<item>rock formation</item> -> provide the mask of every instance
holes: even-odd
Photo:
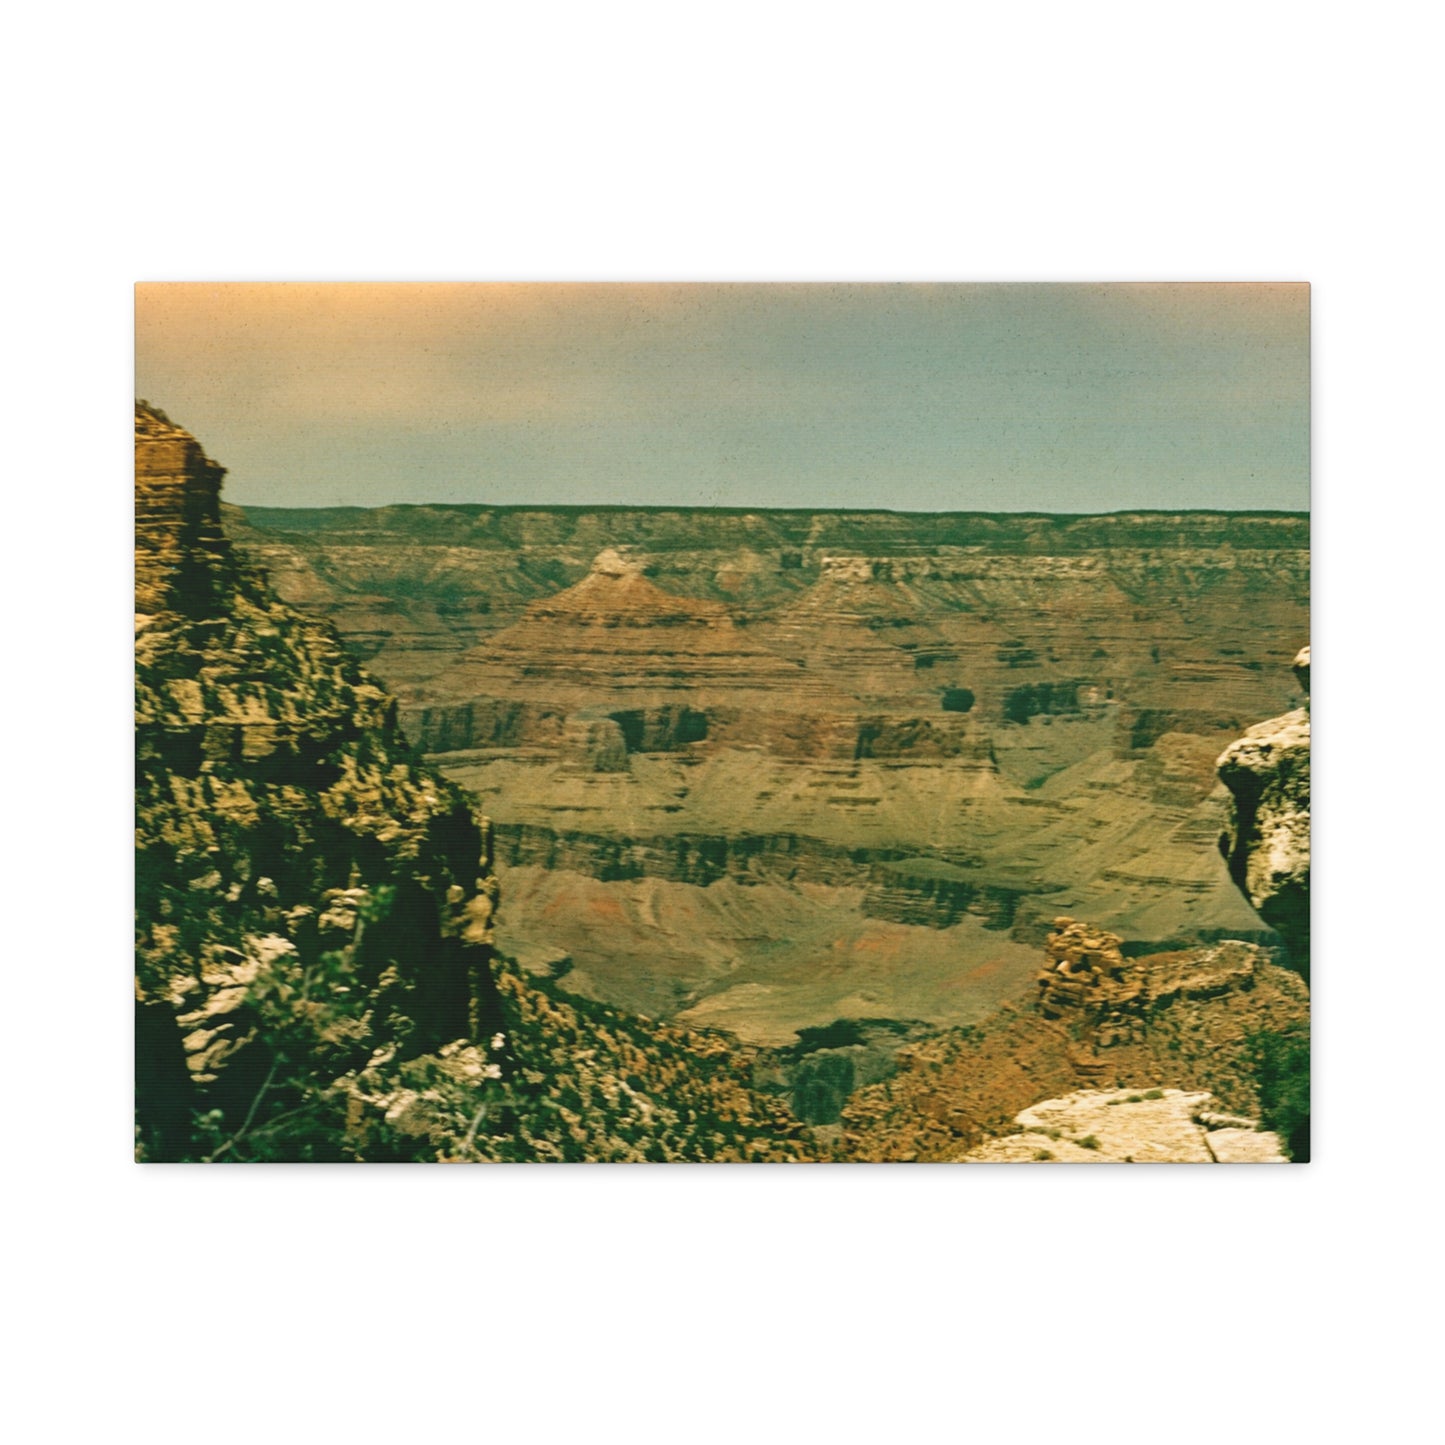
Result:
[[[1251,919],[1211,851],[1228,795],[1211,770],[1220,734],[1255,702],[1282,694],[1244,645],[1303,596],[1304,556],[1291,518],[905,519],[859,515],[711,517],[709,540],[691,515],[393,509],[344,522],[370,540],[340,547],[323,516],[276,540],[220,506],[221,468],[159,411],[137,406],[137,1143],[141,1158],[382,1159],[1267,1158],[1279,1151],[1254,1124],[1300,1076],[1308,989],[1246,935]],[[1220,761],[1233,801],[1230,865],[1250,899],[1299,956],[1299,832],[1308,897],[1308,709],[1254,729]],[[509,941],[528,968],[495,953],[493,829],[473,811],[476,796],[507,815],[494,836],[526,920]],[[369,649],[402,689],[404,710],[355,660]],[[451,780],[418,759],[401,727],[414,719]],[[260,553],[307,612],[280,602],[249,558]]]
[[[1213,763],[1248,720],[1286,709],[1296,695],[1285,671],[1269,665],[1276,638],[1304,625],[1308,590],[1307,518],[1203,513],[1070,517],[425,506],[226,514],[232,537],[267,565],[287,599],[330,620],[399,698],[408,733],[494,817],[511,946],[529,957],[571,956],[570,986],[627,1007],[740,1029],[758,1044],[833,1022],[839,1008],[950,1025],[975,1021],[1032,973],[1051,918],[1066,912],[1157,950],[1234,938],[1274,941],[1213,854],[1227,797]]]
[[[595,558],[587,575],[574,585],[529,605],[520,621],[489,636],[485,644],[462,656],[433,687],[452,696],[560,704],[569,712],[607,701],[614,713],[636,716],[631,751],[660,751],[707,737],[707,704],[720,701],[737,688],[789,690],[797,685],[800,670],[753,640],[721,603],[669,594],[644,577],[642,564],[608,547]],[[658,722],[660,713],[680,714],[679,698],[693,700],[694,725],[681,731]],[[654,733],[645,750],[642,732]]]
[[[384,1048],[415,1057],[452,1040],[476,1041],[493,1031],[499,1015],[489,964],[496,882],[490,867],[488,830],[461,791],[414,763],[390,698],[364,675],[329,627],[297,614],[270,595],[259,575],[236,559],[219,533],[218,492],[221,471],[193,439],[151,408],[136,407],[137,545],[136,633],[138,1132],[145,1158],[179,1157],[196,1146],[188,1121],[209,1114],[215,1138],[234,1136],[297,1090],[287,1071],[321,1066],[338,1078]]]
[[[1036,998],[1001,1008],[977,1025],[935,1032],[931,1037],[904,1042],[894,1053],[895,1076],[857,1089],[842,1110],[843,1144],[850,1157],[873,1160],[956,1160],[989,1141],[1017,1134],[1020,1111],[1046,1099],[1101,1091],[1118,1096],[1110,1109],[1128,1102],[1152,1102],[1168,1089],[1198,1097],[1197,1108],[1250,1120],[1281,1115],[1293,1135],[1296,1099],[1281,1100],[1277,1082],[1293,1088],[1298,1060],[1286,1054],[1307,1039],[1309,992],[1297,973],[1273,964],[1269,949],[1237,941],[1140,957],[1125,957],[1117,937],[1089,925],[1063,917],[1047,942]],[[1048,1149],[1059,1160],[1076,1154],[1037,1140],[982,1157],[1033,1159],[1035,1150]],[[1192,1114],[1180,1124],[1200,1160],[1209,1157]],[[1263,1077],[1259,1051],[1276,1046],[1277,1077]],[[1100,1131],[1080,1126],[1080,1138]],[[1303,1141],[1292,1137],[1294,1158]]]
[[[1058,918],[1046,942],[1046,962],[1037,980],[1040,990],[1039,1007],[1045,1018],[1058,1018],[1069,1013],[1089,1014],[1095,1017],[1123,1011],[1140,997],[1142,990],[1140,970],[1127,964],[1120,951],[1122,940],[1116,935],[1098,930],[1067,917]]]
[[[1218,760],[1218,771],[1232,798],[1220,846],[1232,878],[1257,911],[1283,938],[1291,961],[1308,979],[1310,951],[1309,877],[1310,873],[1310,711],[1307,705],[1249,728]],[[1309,687],[1309,648],[1305,647],[1295,660],[1294,671],[1307,694]]]
[[[207,459],[197,440],[170,422],[163,412],[138,402],[135,415],[135,583],[137,612],[194,614],[216,606],[215,586],[229,561],[230,547],[222,532],[219,496],[225,469]]]
[[[465,793],[419,760],[398,725],[396,703],[362,669],[329,625],[279,602],[260,572],[234,554],[218,528],[221,468],[155,408],[136,406],[136,1150],[142,1160],[772,1160],[816,1157],[814,1141],[781,1102],[751,1089],[752,1055],[709,1030],[664,1028],[584,1000],[568,1000],[495,955],[492,831]]]
[[[1220,1111],[1210,1093],[1156,1088],[1145,1091],[1080,1091],[1061,1098],[1042,1101],[1019,1113],[1014,1122],[1017,1132],[997,1137],[959,1156],[959,1163],[1287,1163],[1278,1135],[1263,1129],[1256,1120]]]

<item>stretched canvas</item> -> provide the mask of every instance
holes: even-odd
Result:
[[[141,284],[136,297],[136,1156],[143,1161],[538,1161],[1301,1162],[1309,1158],[1309,291],[1304,285],[208,284]]]

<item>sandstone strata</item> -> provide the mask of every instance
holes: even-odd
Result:
[[[1052,917],[1068,912],[1157,951],[1229,938],[1274,941],[1214,853],[1227,796],[1213,762],[1249,720],[1289,708],[1297,692],[1272,650],[1306,619],[1308,519],[1288,516],[1199,514],[1055,517],[556,508],[398,507],[231,515],[232,534],[270,566],[289,599],[330,618],[401,699],[403,725],[496,820],[511,939],[528,954],[573,957],[572,985],[631,1007],[745,1028],[757,1043],[775,1040],[777,1019],[825,1027],[843,999],[864,1014],[959,1024],[980,1019],[1003,988],[1026,983]],[[723,898],[691,896],[735,882],[755,891],[745,925]],[[673,937],[647,923],[650,917],[691,917],[697,925]],[[949,971],[924,962],[943,941],[955,962]],[[868,973],[869,949],[888,950],[889,970]]]
[[[1231,794],[1231,805],[1220,844],[1232,878],[1263,919],[1282,935],[1293,963],[1308,978],[1310,929],[1309,890],[1310,860],[1310,711],[1307,705],[1252,727],[1218,759],[1218,772]],[[1294,672],[1307,692],[1309,683],[1309,648],[1304,648],[1296,659]]]

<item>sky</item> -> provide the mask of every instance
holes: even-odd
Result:
[[[145,283],[136,289],[136,391],[192,433],[228,471],[224,496],[238,505],[305,507],[405,502],[599,504],[1084,512],[1145,508],[1307,509],[1309,494],[1309,287],[1289,284],[709,284]]]

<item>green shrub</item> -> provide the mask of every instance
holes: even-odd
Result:
[[[1307,1027],[1296,1025],[1286,1030],[1253,1032],[1246,1040],[1246,1052],[1255,1076],[1262,1121],[1280,1135],[1293,1162],[1308,1162],[1310,1155],[1310,1043]]]

